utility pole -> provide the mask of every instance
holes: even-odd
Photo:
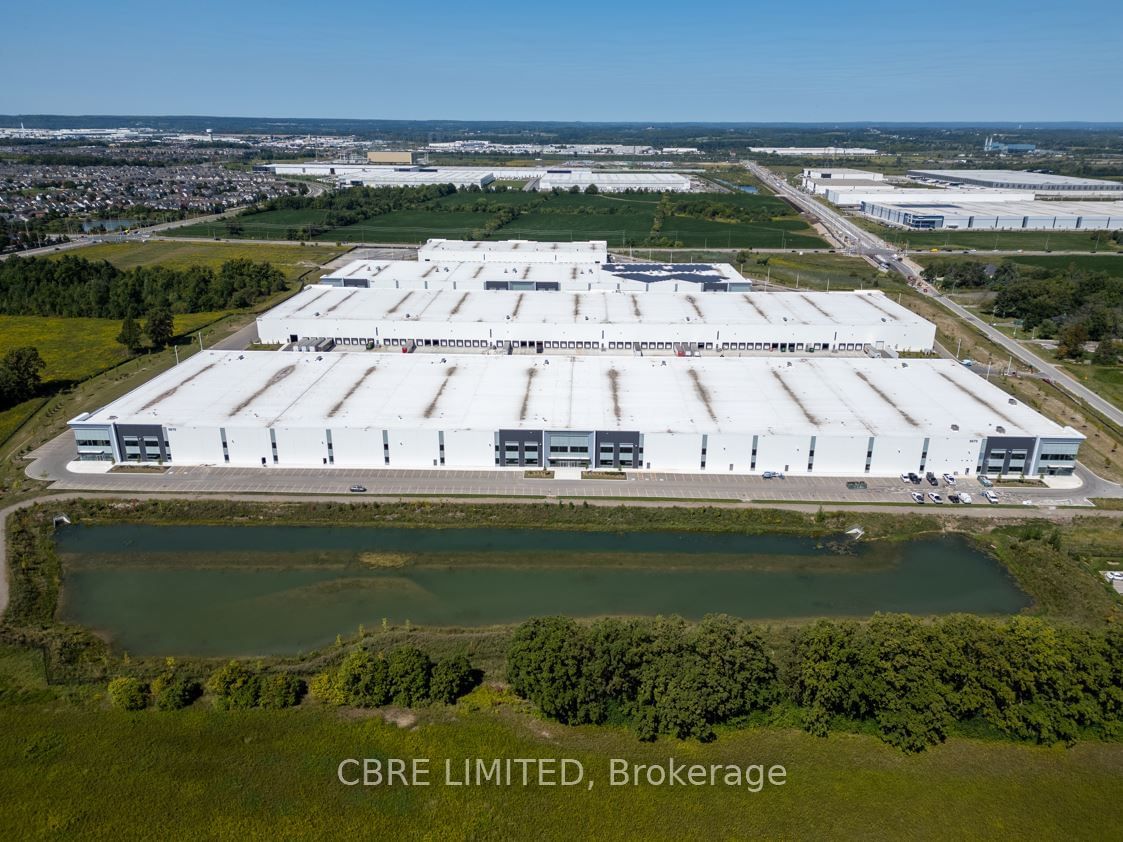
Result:
[[[960,336],[957,341],[957,345],[956,360],[960,359],[960,355],[962,340]]]
[[[199,340],[200,350],[200,352],[204,350],[202,334],[202,331],[200,330],[197,335]]]
[[[174,345],[173,346],[173,350],[175,354],[176,365],[178,366],[179,362],[178,351],[178,347]]]

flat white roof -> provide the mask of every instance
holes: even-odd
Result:
[[[428,259],[439,259],[442,254],[455,253],[455,260],[463,260],[464,253],[484,255],[501,253],[510,255],[517,258],[518,254],[547,252],[558,255],[558,262],[583,262],[607,251],[607,241],[581,241],[547,242],[520,240],[474,241],[441,239],[437,238],[429,240],[418,249],[419,255]]]
[[[559,282],[570,286],[582,284],[614,288],[622,282],[637,280],[648,282],[681,279],[745,282],[745,278],[729,264],[662,264],[616,263],[595,265],[586,263],[500,262],[485,263],[467,262],[355,260],[321,279],[343,282],[369,281],[383,287],[399,283],[460,286],[482,288],[487,281]]]
[[[202,351],[75,424],[126,423],[195,427],[400,428],[491,430],[518,428],[566,430],[636,430],[643,432],[866,436],[963,436],[1010,435],[1081,437],[1076,431],[1055,424],[954,361],[847,358],[690,358],[469,355]]]
[[[493,179],[490,172],[482,172],[466,169],[438,168],[426,170],[402,170],[366,171],[350,173],[343,173],[341,177],[348,180],[359,180],[366,184],[442,184],[446,183],[459,184],[483,184]]]
[[[689,178],[680,174],[647,172],[624,173],[612,172],[587,171],[547,172],[542,176],[542,181],[560,185],[571,184],[586,184],[591,183],[612,186],[626,186],[632,184],[657,184],[671,186],[680,186],[689,183]]]
[[[1019,184],[1032,185],[1046,188],[1051,185],[1123,190],[1123,183],[1115,181],[1041,173],[1027,171],[984,169],[966,169],[962,170],[909,170],[908,175],[917,177],[945,181],[954,181],[969,180],[979,182],[992,182],[998,184]]]
[[[712,325],[819,325],[924,324],[926,320],[879,292],[750,292],[715,295],[699,292],[650,292],[641,294],[598,290],[578,292],[461,291],[448,288],[407,290],[378,288],[362,289],[315,285],[286,300],[260,318],[272,320],[319,318],[325,323],[324,337],[337,335],[337,331],[326,329],[331,322],[355,320],[424,323],[477,323],[563,325],[571,324]]]

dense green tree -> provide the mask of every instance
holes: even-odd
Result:
[[[467,656],[461,654],[440,659],[434,664],[430,682],[430,696],[432,701],[450,705],[471,690],[478,681]]]
[[[172,314],[166,306],[157,306],[148,313],[144,328],[144,333],[148,338],[153,347],[158,350],[163,348],[171,341],[174,331]]]
[[[392,700],[394,704],[405,706],[415,706],[429,701],[431,671],[433,667],[432,662],[425,653],[415,647],[402,647],[392,651],[386,659],[389,680],[392,690]]]
[[[1100,340],[1092,357],[1092,362],[1098,365],[1114,365],[1118,363],[1123,352],[1119,342],[1111,337],[1106,337]]]
[[[41,384],[41,373],[45,368],[45,364],[35,347],[22,347],[9,350],[0,361],[0,408],[7,408],[32,398],[38,391]]]
[[[344,703],[360,707],[377,707],[390,703],[392,693],[387,662],[381,657],[364,650],[355,650],[346,656],[338,669],[336,681],[337,692]]]
[[[131,314],[126,316],[122,322],[121,329],[116,339],[117,342],[125,346],[129,353],[136,353],[142,346],[142,334],[139,326]]]
[[[1062,357],[1078,359],[1082,358],[1084,353],[1084,345],[1089,339],[1088,329],[1083,322],[1076,321],[1063,326],[1058,333],[1058,352]]]

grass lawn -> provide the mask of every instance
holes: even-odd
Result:
[[[226,260],[247,259],[270,263],[283,272],[287,278],[292,279],[331,260],[339,254],[339,248],[320,246],[247,244],[217,242],[209,243],[149,241],[138,243],[104,243],[86,247],[74,253],[89,260],[106,260],[121,269],[158,264],[177,269],[200,265],[218,269]]]
[[[1123,407],[1123,366],[1103,366],[1075,363],[1064,363],[1063,368],[1081,382],[1085,386],[1117,406]]]
[[[851,838],[1037,838],[1106,839],[1115,835],[1116,821],[1108,806],[1117,794],[1123,745],[1087,743],[1068,750],[955,739],[917,756],[906,756],[870,736],[839,734],[820,739],[789,728],[721,733],[715,743],[701,744],[665,739],[646,745],[621,728],[567,727],[538,719],[486,687],[457,705],[418,711],[417,724],[404,729],[368,712],[354,715],[313,707],[285,711],[214,712],[203,702],[183,712],[129,714],[105,709],[97,699],[58,700],[64,691],[34,683],[34,664],[9,655],[2,662],[10,700],[0,708],[0,816],[8,838],[323,839],[573,839],[575,827],[583,837],[604,839]],[[609,758],[639,763],[782,765],[786,783],[753,792],[745,786],[611,786]],[[451,786],[446,783],[445,759],[460,776],[464,758],[574,758],[585,769],[582,786]],[[343,786],[336,771],[345,758],[430,758],[429,787]]]
[[[778,219],[768,223],[730,223],[675,216],[664,220],[662,233],[675,241],[682,242],[684,247],[701,248],[716,247],[723,248],[823,248],[826,244],[808,227],[798,219]]]

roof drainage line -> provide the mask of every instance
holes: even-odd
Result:
[[[272,419],[267,426],[271,427],[279,420],[294,406],[303,399],[308,392],[321,382],[325,375],[329,372],[344,359],[344,355],[340,354],[330,364],[326,370],[322,372],[303,390],[288,404],[278,413]]]
[[[709,391],[702,381],[700,376],[694,368],[689,368],[688,374],[692,380],[696,395],[701,401],[705,407],[708,414],[712,421],[719,423],[715,412],[713,408]]]
[[[173,396],[177,392],[179,388],[194,380],[209,370],[215,367],[218,363],[214,362],[208,364],[196,372],[150,400],[140,408],[140,412],[146,411],[166,399]]]
[[[875,384],[871,380],[864,372],[856,371],[857,376],[887,404],[893,408],[901,417],[901,418],[914,427],[919,428],[922,426],[917,421],[899,406],[885,393]]]
[[[377,369],[376,364],[368,367],[360,377],[349,389],[344,395],[330,410],[326,416],[330,418],[335,416],[343,407],[346,403],[361,387],[365,382]]]
[[[778,370],[772,368],[771,372],[775,378],[787,394],[799,408],[803,413],[808,422],[817,427],[821,426],[820,420],[808,410],[796,393],[786,382]]]
[[[938,374],[954,386],[981,406],[989,410],[1009,424],[1013,427],[1021,429],[1021,425],[1017,422],[1011,419],[999,409],[980,397],[944,372],[937,371]]]
[[[431,418],[436,411],[441,398],[452,377],[457,373],[457,366],[453,365],[448,368],[445,373],[445,377],[433,398],[422,413],[425,418]]]
[[[246,408],[273,387],[281,382],[291,375],[296,368],[296,364],[290,364],[278,370],[268,379],[266,383],[242,401],[229,413],[227,417],[233,417]]]
[[[385,315],[388,316],[397,312],[413,294],[413,290],[405,292],[407,293],[392,307],[386,311]]]

